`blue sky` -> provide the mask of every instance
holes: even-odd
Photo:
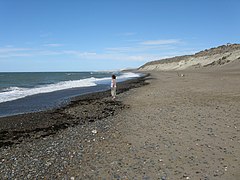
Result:
[[[119,69],[133,67],[138,67],[149,61],[178,55],[191,54],[204,49],[228,43],[240,43],[240,16],[239,12],[240,4],[240,0],[125,0],[43,0],[39,1],[27,0],[0,0],[0,72],[11,71],[80,71],[103,70]]]

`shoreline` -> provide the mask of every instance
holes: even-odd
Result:
[[[239,107],[240,103],[239,88],[239,74],[226,73],[222,71],[197,72],[183,71],[184,76],[180,76],[175,72],[151,72],[151,76],[141,82],[149,85],[138,88],[133,88],[118,95],[118,100],[114,103],[109,96],[105,98],[93,99],[96,97],[79,97],[70,108],[64,108],[53,116],[58,120],[67,122],[67,117],[72,117],[77,120],[77,117],[85,117],[85,122],[75,125],[72,118],[68,119],[72,124],[68,128],[56,130],[51,133],[54,129],[27,134],[31,137],[25,139],[5,148],[0,148],[0,172],[2,179],[22,179],[26,178],[31,179],[147,179],[224,179],[234,180],[239,178],[239,157],[240,153],[239,120]],[[141,83],[132,83],[128,85],[138,87]],[[42,122],[49,122],[46,117]]]
[[[4,117],[22,114],[44,111],[58,107],[68,104],[71,99],[78,96],[86,94],[98,92],[105,91],[110,89],[110,77],[106,77],[104,76],[108,74],[100,75],[90,75],[94,78],[85,77],[82,75],[82,79],[78,80],[73,76],[73,80],[68,79],[61,82],[56,82],[52,84],[48,84],[41,86],[35,86],[25,89],[21,89],[21,84],[18,88],[18,85],[14,85],[14,87],[10,87],[6,92],[0,93],[0,101],[1,99],[0,108],[0,117]],[[144,74],[138,73],[129,72],[127,73],[119,73],[118,79],[118,83],[141,76]],[[56,76],[66,76],[66,73],[59,75],[53,75]],[[81,72],[77,75],[79,76],[82,74]],[[9,77],[14,76],[16,75],[9,75]],[[38,76],[37,72],[34,76]],[[20,76],[27,76],[23,74]],[[104,77],[99,77],[103,75]],[[48,74],[44,75],[47,76]]]
[[[85,94],[70,98],[69,102],[58,107],[47,110],[36,112],[20,114],[2,117],[0,117],[0,121],[1,125],[0,130],[0,148],[10,146],[14,144],[18,144],[26,140],[36,139],[45,137],[56,133],[60,130],[65,129],[71,126],[80,125],[84,124],[88,122],[93,122],[113,115],[122,109],[127,108],[119,100],[112,101],[110,97],[110,90],[106,90],[108,91],[103,91]],[[118,84],[117,94],[124,93],[130,89],[139,87],[148,84],[144,81],[150,74],[146,74],[140,77],[120,82]],[[71,110],[72,109],[79,106],[81,108],[76,112],[72,113]],[[94,113],[90,111],[97,111]]]
[[[41,93],[24,97],[25,98],[20,98],[12,101],[8,101],[0,103],[0,107],[1,111],[0,114],[0,118],[18,115],[46,111],[62,107],[67,105],[75,97],[87,94],[95,93],[103,91],[106,91],[106,85],[98,85],[100,86],[74,88],[62,90],[51,92],[45,93]]]

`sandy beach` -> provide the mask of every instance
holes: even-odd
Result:
[[[240,75],[239,70],[206,70],[184,71],[178,72],[184,76],[178,76],[177,72],[151,72],[151,76],[145,78],[145,86],[137,86],[118,95],[116,102],[111,102],[110,97],[104,97],[97,101],[91,102],[89,108],[98,116],[97,109],[101,112],[105,110],[108,115],[94,119],[88,116],[89,120],[84,123],[77,123],[77,117],[82,117],[84,110],[83,102],[79,101],[70,107],[61,109],[61,113],[54,117],[60,120],[66,115],[72,117],[72,123],[51,133],[44,134],[35,132],[20,134],[21,138],[15,142],[12,138],[8,137],[12,143],[0,149],[0,173],[1,179],[13,178],[22,179],[142,179],[210,179],[222,179],[237,180],[240,176],[240,110],[240,82],[239,84]],[[6,129],[1,131],[1,139],[7,136],[6,130],[13,131],[13,126],[5,125]],[[16,118],[8,118],[14,122],[18,122]],[[6,122],[6,119],[0,119],[1,122]],[[31,136],[26,138],[22,136]]]
[[[240,180],[240,31],[239,14],[240,0],[197,0],[164,0],[116,0],[34,1],[0,0],[0,171],[0,180]]]

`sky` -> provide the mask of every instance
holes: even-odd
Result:
[[[240,15],[239,11],[240,5],[240,0],[124,0],[43,0],[39,1],[29,0],[0,0],[0,72],[27,72],[68,71],[92,71],[113,70],[129,68],[136,68],[149,61],[180,55],[192,54],[202,50],[228,43],[240,43]]]

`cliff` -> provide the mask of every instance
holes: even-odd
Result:
[[[201,51],[192,55],[177,56],[172,58],[163,59],[149,62],[140,67],[138,70],[143,71],[155,70],[158,71],[163,71],[180,70],[189,69],[204,68],[226,66],[224,65],[230,64],[234,61],[239,61],[240,63],[240,44],[226,44],[228,45],[223,45],[215,48],[207,49],[203,51]]]

